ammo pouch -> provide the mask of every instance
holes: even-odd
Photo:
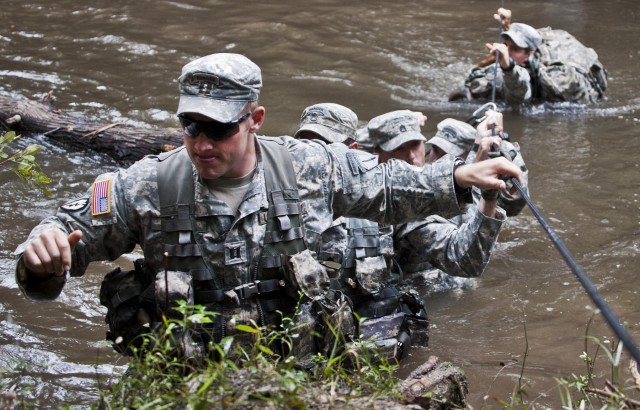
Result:
[[[373,350],[378,354],[387,360],[395,359],[399,360],[406,356],[412,344],[412,337],[414,330],[417,326],[428,327],[428,320],[418,316],[410,315],[400,312],[394,314],[378,318],[366,320],[360,323],[361,340],[367,343],[368,348]]]
[[[153,298],[153,287],[145,282],[142,266],[142,258],[134,262],[135,269],[130,271],[123,271],[117,268],[106,274],[101,286],[99,294],[101,304],[107,307],[107,314],[105,320],[109,328],[106,335],[106,339],[112,342],[113,349],[124,355],[134,355],[130,347],[140,347],[143,341],[141,335],[149,330],[149,324],[154,321],[155,313],[155,302]]]
[[[496,78],[496,98],[502,98],[502,92],[503,80],[500,69],[496,71],[499,73],[496,77],[494,73],[495,69],[495,65],[493,64],[488,66],[480,68],[474,68],[465,81],[465,85],[469,90],[473,98],[480,99],[491,99],[493,91],[493,79]]]
[[[185,272],[177,271],[163,271],[156,274],[154,287],[157,313],[158,317],[164,316],[168,318],[182,319],[183,315],[173,308],[179,306],[178,301],[183,300],[189,306],[194,306],[194,294],[192,284],[192,279],[191,275]]]
[[[314,301],[314,306],[317,317],[317,327],[319,340],[318,351],[326,357],[333,357],[340,353],[344,349],[346,344],[355,340],[357,332],[353,309],[350,299],[340,291],[332,290],[326,292],[324,298]]]
[[[329,288],[329,278],[325,267],[317,261],[315,254],[307,249],[286,258],[287,262],[284,270],[285,278],[287,284],[286,289],[290,297],[297,301],[300,292],[310,300],[314,301],[321,300],[325,295]]]
[[[360,317],[366,319],[360,323],[360,340],[372,342],[368,345],[388,360],[392,358],[400,360],[406,353],[412,344],[425,347],[428,345],[428,330],[429,322],[423,302],[417,294],[410,292],[400,291],[393,285],[379,291],[369,302],[362,303],[357,312]]]
[[[361,290],[366,294],[372,295],[380,291],[380,290],[388,280],[386,276],[388,270],[386,261],[384,256],[380,255],[361,259],[356,259],[355,264],[355,273],[358,285],[359,285]]]
[[[296,360],[297,365],[310,370],[315,364],[313,357],[317,352],[328,358],[335,357],[343,351],[346,345],[355,339],[356,325],[350,301],[341,291],[329,291],[325,298],[314,301],[308,301],[300,304],[293,319],[289,333],[293,336],[291,340],[290,353]]]

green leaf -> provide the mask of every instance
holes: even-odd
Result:
[[[187,317],[187,320],[192,323],[201,323],[199,324],[206,323],[212,323],[212,321],[209,315],[201,313],[196,313]]]
[[[260,345],[258,345],[259,350],[266,354],[270,355],[274,355],[275,354],[271,349],[266,346]]]
[[[26,154],[31,155],[35,155],[39,153],[40,153],[42,148],[39,145],[35,144],[30,144],[23,152]]]
[[[254,333],[254,334],[259,332],[259,329],[257,329],[253,327],[245,325],[239,324],[240,325],[236,325],[235,328],[240,331],[243,331],[249,333]]]

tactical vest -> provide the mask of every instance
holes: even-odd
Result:
[[[383,243],[382,238],[392,240],[390,236],[381,235],[381,228],[377,223],[365,219],[353,218],[347,218],[338,228],[346,232],[346,246],[342,253],[325,251],[319,254],[319,258],[329,271],[332,278],[332,289],[341,290],[352,300],[356,312],[362,317],[377,318],[397,312],[401,302],[402,296],[396,286],[399,281],[397,274],[392,269],[392,243]],[[389,254],[385,255],[382,249],[386,246],[391,248]]]
[[[321,252],[319,257],[325,266],[332,271],[334,279],[334,287],[349,289],[354,289],[360,286],[370,292],[375,292],[384,280],[387,269],[387,264],[381,251],[380,232],[378,224],[369,220],[354,218],[346,218],[339,228],[346,231],[346,247],[342,253],[334,252]],[[363,268],[361,262],[367,258],[375,258],[375,263],[369,266],[368,277],[364,277],[365,271],[358,275],[358,267]],[[362,277],[362,283],[358,283]]]
[[[275,322],[279,317],[274,311],[292,308],[297,301],[286,295],[283,269],[289,257],[306,249],[301,215],[303,207],[299,197],[292,161],[286,146],[274,140],[258,137],[264,169],[268,208],[260,211],[260,223],[266,223],[266,230],[260,259],[251,262],[251,282],[232,288],[223,288],[217,282],[212,268],[208,266],[206,257],[203,253],[203,244],[198,243],[197,227],[195,211],[193,167],[186,149],[182,148],[160,156],[157,169],[158,177],[158,191],[160,202],[160,227],[168,263],[168,270],[188,272],[192,281],[195,304],[200,304],[219,312],[224,312],[224,307],[230,304],[239,304],[240,300],[255,298],[261,317],[261,325]],[[232,247],[224,252],[235,252]]]
[[[398,360],[404,356],[413,343],[423,346],[428,346],[428,318],[423,303],[415,293],[401,291],[398,286],[403,278],[399,266],[393,265],[394,259],[392,255],[393,247],[391,232],[387,235],[383,234],[383,227],[376,223],[365,219],[348,218],[334,229],[342,229],[338,235],[343,241],[346,234],[346,245],[343,251],[324,250],[319,255],[320,260],[330,270],[332,288],[343,291],[353,303],[353,309],[361,319],[367,318],[359,322],[359,335],[362,340],[375,339],[374,349],[384,357],[390,360],[394,358]],[[390,252],[385,252],[385,247],[391,247]]]

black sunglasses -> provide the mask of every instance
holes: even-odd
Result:
[[[195,138],[202,132],[210,139],[217,141],[222,141],[236,134],[239,130],[239,124],[246,120],[251,116],[252,112],[248,112],[236,120],[225,123],[214,121],[203,122],[193,120],[182,115],[178,116],[181,125],[185,133],[191,138]]]

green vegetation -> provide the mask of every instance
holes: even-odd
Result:
[[[283,408],[306,409],[343,408],[373,408],[382,404],[385,408],[399,402],[398,384],[392,373],[398,368],[360,346],[329,358],[315,356],[302,367],[294,358],[281,356],[272,346],[291,343],[296,329],[286,327],[265,333],[256,326],[239,325],[240,339],[253,339],[253,347],[248,351],[238,346],[231,337],[224,338],[219,344],[209,343],[209,349],[215,353],[204,357],[195,355],[188,359],[175,357],[176,350],[185,352],[182,342],[201,326],[211,322],[214,314],[199,306],[182,305],[178,308],[184,315],[184,319],[165,319],[160,329],[145,337],[141,349],[134,349],[134,356],[126,373],[103,397],[100,407],[109,409],[130,408],[144,409],[183,408],[203,409],[216,408]]]
[[[50,178],[42,171],[39,165],[36,161],[35,156],[41,151],[41,147],[36,144],[32,144],[23,149],[11,154],[6,152],[9,145],[22,137],[13,131],[9,131],[0,136],[0,169],[14,172],[22,182],[38,189],[46,195],[52,195],[45,186],[51,182]]]
[[[221,408],[254,409],[317,409],[378,408],[383,409],[420,408],[403,404],[400,382],[392,375],[397,368],[360,343],[327,359],[317,354],[303,366],[293,358],[280,355],[272,346],[292,343],[296,328],[286,327],[265,333],[257,326],[236,326],[241,332],[240,339],[253,339],[252,347],[247,350],[235,346],[231,337],[224,338],[219,344],[209,344],[215,354],[205,358],[194,356],[190,359],[178,358],[175,353],[183,348],[183,336],[212,321],[215,314],[199,306],[188,306],[181,302],[179,309],[184,319],[165,319],[161,329],[144,338],[142,348],[136,350],[127,372],[103,394],[102,402],[95,406],[102,409],[145,408],[161,409],[178,408],[204,409]],[[622,347],[618,344],[607,350],[599,340],[588,335],[585,339],[585,351],[580,357],[586,365],[585,375],[556,378],[562,409],[627,409],[640,408],[640,375],[635,367],[630,366],[630,377],[623,378],[621,370]],[[530,398],[526,387],[519,381],[515,387],[512,396],[506,400],[496,399],[499,409],[534,409],[541,405]],[[595,364],[599,351],[604,351],[611,368],[611,380],[607,380],[603,388],[596,387]],[[593,344],[597,347],[592,354],[586,353]],[[452,408],[439,406],[436,401],[431,408]],[[494,408],[487,403],[481,408],[488,409]]]
[[[640,373],[634,359],[629,359],[626,369],[622,359],[623,347],[621,343],[615,343],[609,348],[597,338],[589,335],[590,328],[599,311],[594,310],[585,330],[584,351],[579,356],[586,366],[584,374],[566,376],[554,378],[558,389],[558,396],[562,405],[562,409],[568,410],[579,409],[596,409],[603,410],[626,409],[640,409]],[[539,404],[533,400],[529,400],[529,394],[519,381],[508,401],[497,400],[502,409],[528,409],[539,408]],[[610,377],[603,381],[603,377],[597,375],[596,368],[597,359],[601,350],[605,353],[607,361],[599,366],[605,369],[609,367],[611,372]],[[604,387],[599,387],[596,383],[604,383]],[[492,406],[484,406],[483,409],[488,409]],[[594,346],[596,351],[589,352]],[[627,375],[623,376],[626,370]]]

